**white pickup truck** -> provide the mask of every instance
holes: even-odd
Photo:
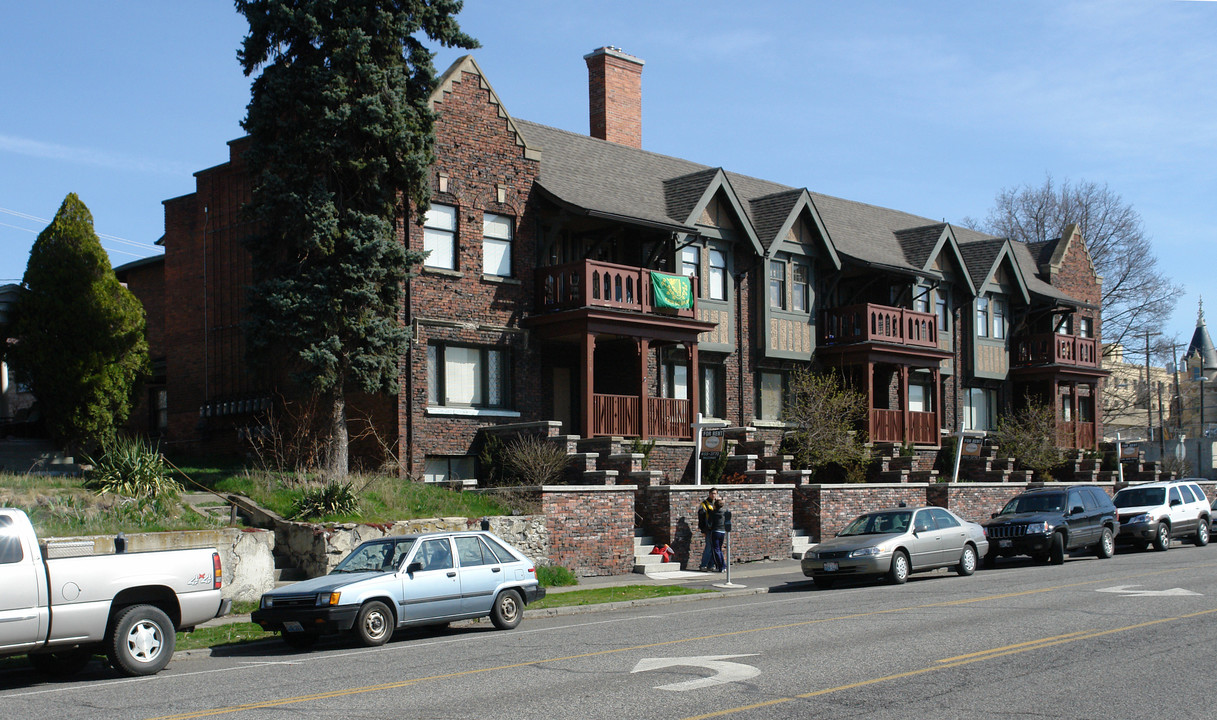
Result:
[[[174,652],[176,630],[187,630],[204,621],[227,614],[232,602],[221,598],[222,571],[219,553],[210,548],[128,553],[116,542],[116,554],[49,558],[46,546],[40,546],[29,518],[20,510],[0,507],[0,656],[27,654],[35,669],[62,676],[82,669],[95,653],[104,653],[117,671],[130,676],[155,674],[165,667]]]

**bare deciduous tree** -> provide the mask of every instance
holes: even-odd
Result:
[[[796,368],[790,377],[789,400],[784,406],[783,419],[793,425],[784,442],[784,448],[795,455],[795,467],[816,469],[835,463],[848,470],[859,465],[865,459],[866,451],[855,429],[865,418],[867,407],[866,397],[861,393],[846,386],[837,372],[817,373],[808,368]]]
[[[970,228],[1024,242],[1036,242],[1059,238],[1066,225],[1077,222],[1098,273],[1102,278],[1102,339],[1104,344],[1119,343],[1130,353],[1142,347],[1146,331],[1156,334],[1166,324],[1182,291],[1160,269],[1139,213],[1106,185],[1090,181],[1071,182],[1067,179],[1058,186],[1049,175],[1040,186],[1025,185],[1000,190],[984,222],[965,217],[961,224]],[[1162,356],[1163,347],[1154,347],[1154,355]]]

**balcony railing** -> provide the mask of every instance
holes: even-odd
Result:
[[[1058,420],[1056,425],[1057,435],[1057,443],[1060,447],[1080,449],[1092,449],[1096,448],[1095,427],[1095,422],[1077,421],[1070,422]]]
[[[590,307],[612,308],[643,313],[663,314],[670,316],[695,318],[697,306],[697,278],[692,278],[693,299],[691,308],[655,308],[649,269],[588,260],[555,266],[537,268],[536,273],[538,311],[543,312]]]
[[[885,409],[871,409],[870,414],[870,438],[871,442],[896,443],[909,443],[935,445],[939,443],[938,416],[933,412],[909,411],[909,431],[907,435],[904,431],[904,411]]]
[[[874,304],[862,304],[826,310],[819,334],[820,343],[824,345],[835,345],[865,342],[880,342],[927,348],[938,348],[937,316],[933,314]]]
[[[638,396],[598,394],[593,394],[593,427],[590,432],[594,436],[612,436],[641,437],[639,406],[641,400]],[[647,415],[647,437],[683,439],[691,438],[691,402],[686,399],[679,399],[648,397],[646,401]]]
[[[1025,366],[1051,364],[1098,368],[1100,361],[1097,339],[1051,333],[1041,333],[1020,338],[1016,341],[1014,361],[1016,366]]]

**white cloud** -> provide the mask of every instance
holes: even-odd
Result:
[[[194,169],[183,163],[176,163],[124,155],[86,148],[74,147],[8,135],[0,134],[0,152],[6,152],[39,159],[60,161],[69,163],[150,174],[173,176],[189,175]]]

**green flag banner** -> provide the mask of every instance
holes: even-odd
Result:
[[[692,286],[690,277],[664,274],[652,271],[650,274],[652,282],[655,307],[664,308],[690,308],[692,304]]]

